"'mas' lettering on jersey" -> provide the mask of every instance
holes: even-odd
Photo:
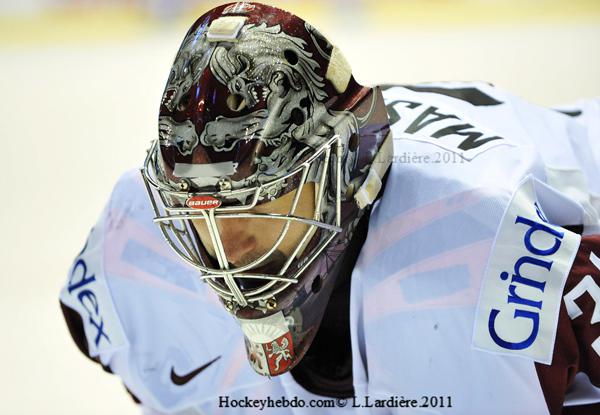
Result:
[[[485,274],[476,317],[473,344],[475,348],[496,353],[522,356],[544,364],[551,364],[560,306],[564,285],[581,239],[578,235],[549,223],[537,204],[533,180],[525,179],[515,192],[502,220]]]
[[[124,334],[114,307],[101,268],[102,258],[98,253],[102,246],[101,229],[92,229],[88,239],[82,251],[76,258],[69,274],[68,282],[61,292],[60,298],[64,304],[79,312],[82,318],[90,356],[95,357],[104,351],[108,351],[122,346],[126,343]]]
[[[390,122],[394,137],[399,138],[427,142],[458,154],[466,160],[471,160],[488,149],[501,145],[510,145],[510,141],[487,128],[483,128],[475,122],[469,121],[466,116],[455,109],[445,108],[440,104],[432,105],[419,102],[422,97],[415,95],[415,99],[406,99],[407,94],[403,92],[403,99],[390,99],[386,106],[390,118]]]

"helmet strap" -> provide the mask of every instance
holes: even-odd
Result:
[[[382,180],[391,164],[393,153],[393,139],[391,131],[390,131],[384,140],[368,171],[367,177],[363,183],[353,196],[359,208],[363,209],[372,204],[377,197],[382,187]]]

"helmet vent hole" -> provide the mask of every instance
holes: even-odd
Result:
[[[291,113],[291,122],[298,126],[303,124],[305,119],[304,117],[304,113],[298,108],[294,108]]]
[[[322,286],[322,280],[321,275],[317,275],[312,282],[311,287],[311,289],[313,293],[318,293],[320,290]]]
[[[288,63],[292,65],[296,65],[298,62],[298,55],[293,51],[288,49],[284,51],[284,56]]]
[[[241,95],[237,94],[233,94],[229,95],[226,101],[228,108],[233,111],[236,112],[242,111],[246,106],[246,102],[245,100]]]

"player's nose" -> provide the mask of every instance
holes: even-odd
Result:
[[[246,258],[251,257],[251,252],[257,248],[257,238],[253,235],[249,234],[242,228],[233,224],[229,225],[224,224],[220,230],[221,239],[225,253],[229,262],[239,266],[245,265],[242,261]]]

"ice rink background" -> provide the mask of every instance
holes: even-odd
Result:
[[[0,346],[3,374],[0,378],[0,414],[134,414],[137,410],[116,377],[108,375],[81,355],[71,340],[58,307],[58,291],[65,280],[72,258],[79,252],[116,179],[123,171],[140,166],[150,140],[155,137],[158,105],[172,60],[187,27],[216,2],[168,1],[119,1],[1,0],[0,5],[0,88],[2,92],[0,125],[2,205],[0,215],[2,234],[0,284]],[[303,16],[337,43],[352,64],[357,80],[367,84],[449,80],[486,80],[539,104],[553,105],[600,95],[600,1],[498,1],[491,0],[379,1],[287,1],[271,2]]]

